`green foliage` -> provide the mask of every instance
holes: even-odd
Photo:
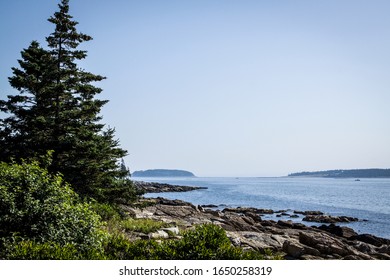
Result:
[[[55,243],[61,246],[72,244],[78,251],[85,252],[89,250],[100,250],[106,234],[101,229],[100,217],[92,211],[89,204],[80,202],[77,195],[59,175],[51,175],[46,169],[39,166],[37,162],[27,163],[23,162],[22,164],[10,163],[0,163],[0,238],[3,245],[8,243],[8,248],[22,240],[30,240],[39,244],[48,243]],[[22,246],[31,246],[30,242]]]
[[[232,246],[232,245],[224,230],[220,227],[212,224],[206,224],[202,225],[196,226],[195,230],[185,232],[182,239],[178,243],[175,250],[172,252],[172,250],[168,251],[166,257],[168,257],[173,253],[172,259],[217,260],[242,259],[263,259],[264,255],[254,251],[247,252],[237,247]]]
[[[57,243],[52,242],[40,243],[30,240],[25,240],[19,242],[9,243],[11,242],[6,243],[4,247],[5,255],[8,260],[84,260],[105,259],[105,257],[102,250],[94,249],[86,251],[79,251],[76,245],[70,244],[61,245]]]
[[[184,254],[180,256],[180,258],[191,259],[220,259],[221,257],[225,258],[234,252],[230,250],[234,248],[231,245],[230,241],[226,235],[225,231],[221,228],[217,226],[210,224],[205,225],[197,226],[194,231],[188,231],[184,233],[183,238],[180,243],[179,255]]]
[[[159,244],[154,240],[139,240],[132,242],[127,239],[123,234],[114,234],[110,236],[108,242],[104,245],[105,258],[113,260],[149,260],[158,259],[156,252],[159,250],[157,249],[163,245]]]
[[[165,227],[169,226],[170,225],[166,223],[161,221],[157,221],[150,219],[135,219],[129,218],[124,220],[120,223],[120,227],[126,230],[127,231],[132,231],[145,233],[149,233],[154,232],[159,229]]]
[[[140,199],[132,203],[133,206],[140,209],[143,209],[147,207],[156,205],[156,202],[155,201],[145,200]]]
[[[120,167],[119,160],[128,153],[119,147],[119,141],[114,138],[114,129],[105,127],[99,114],[102,108],[108,101],[96,99],[96,95],[100,94],[102,89],[95,86],[96,82],[103,80],[103,76],[92,74],[78,67],[77,63],[87,57],[87,52],[78,49],[79,44],[92,40],[90,36],[77,31],[76,27],[78,23],[74,21],[69,13],[69,0],[62,0],[58,10],[49,20],[55,27],[53,32],[46,39],[48,48],[44,49],[38,42],[33,41],[28,48],[21,52],[22,59],[18,60],[20,66],[12,68],[13,76],[9,78],[10,85],[20,93],[16,95],[9,95],[6,100],[0,100],[0,111],[5,112],[7,117],[0,119],[0,161],[10,162],[12,158],[18,160],[46,154],[47,150],[54,150],[53,157],[49,170],[54,173],[60,172],[76,192],[83,197],[92,197],[100,201],[113,201],[119,199],[126,201],[134,200],[137,194],[130,180],[128,180],[129,170]]]
[[[118,220],[120,220],[121,216],[118,208],[115,204],[101,203],[95,201],[90,204],[91,205],[91,209],[99,215],[103,221]]]

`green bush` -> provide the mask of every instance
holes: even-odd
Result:
[[[7,259],[12,260],[82,260],[89,259],[87,260],[98,259],[105,259],[105,257],[102,250],[94,249],[86,251],[79,251],[75,244],[69,244],[61,245],[57,243],[50,242],[42,243],[38,243],[34,241],[30,240],[24,240],[17,242],[7,242],[4,246],[4,253]]]
[[[97,213],[101,218],[103,221],[116,220],[120,220],[121,218],[120,212],[117,207],[116,205],[105,203],[101,203],[94,201],[95,202],[91,203],[91,209]]]
[[[178,242],[174,251],[172,252],[171,248],[164,249],[167,253],[166,258],[173,254],[172,259],[201,260],[228,260],[251,259],[264,259],[265,256],[255,251],[244,251],[242,248],[234,247],[231,243],[224,230],[219,226],[211,224],[197,225],[194,230],[187,231],[183,234],[183,238]]]
[[[101,228],[100,217],[93,211],[88,203],[81,203],[78,197],[68,184],[64,182],[61,176],[49,174],[48,170],[39,166],[38,162],[34,161],[30,163],[24,162],[20,164],[12,163],[0,163],[0,248],[6,246],[10,250],[11,243],[18,247],[16,240],[28,240],[35,244],[57,244],[61,246],[70,244],[79,251],[99,250],[106,235]]]
[[[163,245],[157,243],[155,240],[143,240],[131,241],[126,238],[123,234],[112,234],[104,246],[105,255],[107,259],[118,260],[150,260],[159,259],[157,252],[158,252],[158,248]]]

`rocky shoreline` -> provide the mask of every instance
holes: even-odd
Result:
[[[172,185],[163,183],[149,182],[137,181],[133,181],[133,184],[135,188],[139,191],[146,193],[153,193],[174,192],[184,192],[196,190],[201,189],[208,189],[204,187],[194,187],[186,186]]]
[[[334,223],[346,223],[358,220],[353,217],[332,217],[318,211],[307,211],[303,212],[295,211],[294,215],[303,215],[307,220],[324,223],[320,226],[309,226],[289,220],[282,220],[276,221],[263,219],[262,215],[275,213],[272,209],[238,208],[213,209],[214,205],[196,206],[190,203],[179,200],[171,200],[160,198],[141,199],[142,207],[128,206],[123,209],[135,218],[147,218],[162,221],[174,225],[168,230],[177,232],[181,229],[190,228],[198,224],[211,223],[221,226],[225,230],[233,245],[250,250],[256,250],[263,252],[267,249],[281,255],[286,259],[318,260],[333,259],[366,260],[390,260],[390,240],[367,234],[358,234],[352,229],[345,226],[339,226]],[[171,234],[162,231],[146,236],[136,236],[136,238],[170,238]],[[278,215],[291,215],[278,210]],[[147,186],[144,191],[148,192]],[[155,188],[150,189],[155,192]]]

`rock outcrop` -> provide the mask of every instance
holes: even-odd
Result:
[[[137,218],[148,218],[163,221],[177,226],[182,229],[190,228],[197,224],[211,223],[216,224],[224,228],[233,245],[247,249],[263,252],[268,249],[283,256],[287,259],[347,259],[360,260],[383,259],[390,260],[390,240],[365,234],[359,235],[350,228],[337,226],[333,224],[316,227],[311,227],[290,221],[281,221],[263,220],[260,215],[264,213],[269,213],[269,209],[243,208],[229,208],[222,211],[196,206],[190,203],[179,200],[170,200],[162,198],[148,199],[148,206],[144,208],[126,207],[126,211]],[[153,237],[159,236],[166,239],[166,235],[160,232]]]
[[[149,182],[137,181],[133,181],[134,187],[139,191],[146,193],[152,193],[173,192],[184,192],[202,189],[206,189],[208,188],[202,187],[195,187],[185,186],[173,185],[161,183]]]
[[[303,221],[315,222],[320,223],[347,223],[351,222],[358,221],[358,219],[353,217],[343,216],[333,216],[325,215],[319,214],[321,215],[306,215],[303,219]]]

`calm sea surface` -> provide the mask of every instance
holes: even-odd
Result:
[[[166,183],[179,185],[207,187],[207,189],[181,193],[168,193],[148,194],[144,197],[155,197],[159,196],[171,199],[179,199],[190,202],[196,205],[211,204],[217,205],[221,208],[228,207],[247,207],[266,208],[276,210],[287,210],[291,213],[295,210],[318,210],[330,215],[340,216],[341,215],[359,218],[362,221],[350,223],[345,225],[352,228],[359,233],[369,233],[381,237],[390,238],[390,179],[362,179],[358,181],[350,179],[302,178],[296,177],[282,177],[278,178],[132,178],[137,180]],[[302,222],[302,215],[298,218],[279,218],[274,215],[263,217],[275,220],[282,219],[290,219],[296,222]],[[305,223],[309,225],[317,225],[313,223]]]

